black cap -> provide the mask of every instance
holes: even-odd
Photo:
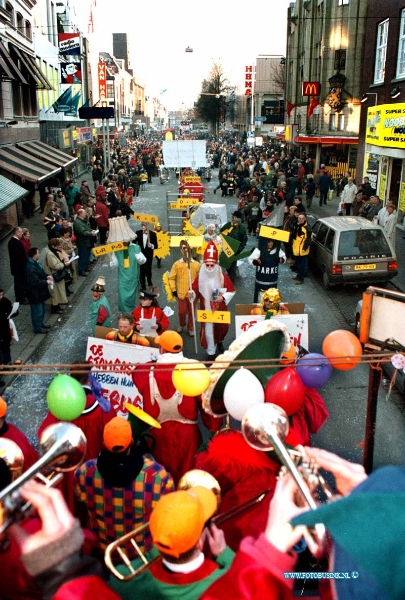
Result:
[[[239,211],[237,210],[233,212],[232,215],[233,216],[239,219],[243,218],[242,217],[242,213]]]
[[[144,299],[152,299],[152,300],[157,297],[157,294],[148,290],[141,290],[140,295],[141,296],[139,296],[141,300]]]

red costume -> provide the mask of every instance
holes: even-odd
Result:
[[[10,423],[4,422],[3,426],[0,430],[0,437],[6,438],[11,440],[17,444],[21,450],[24,457],[23,472],[27,471],[34,463],[38,461],[39,457],[38,453],[31,444],[28,439],[23,432],[20,431],[17,427]]]
[[[263,534],[256,540],[250,537],[244,539],[228,572],[208,588],[201,596],[199,600],[222,600],[227,597],[233,600],[294,600],[292,591],[294,580],[284,577],[284,572],[293,572],[297,557],[294,553],[285,553],[281,552],[268,542]]]
[[[322,397],[315,388],[306,387],[304,401],[298,411],[292,415],[292,426],[299,435],[302,440],[302,445],[310,446],[311,444],[310,434],[317,433],[328,417],[329,413]]]
[[[170,323],[168,318],[161,308],[152,306],[148,307],[137,306],[132,312],[136,322],[138,324],[141,318],[148,319],[155,318],[158,327],[156,331],[159,334],[169,328]],[[139,332],[142,333],[142,331]]]
[[[134,382],[143,398],[143,410],[156,419],[162,425],[161,429],[152,428],[150,432],[156,440],[156,447],[153,453],[156,461],[163,465],[172,476],[176,486],[182,474],[193,468],[194,458],[202,442],[202,436],[197,422],[199,412],[205,426],[212,431],[217,431],[221,426],[223,417],[213,417],[203,410],[200,396],[193,397],[183,395],[177,391],[172,382],[172,372],[175,365],[183,361],[182,352],[175,354],[166,353],[159,356],[157,363],[148,363],[150,371],[135,371],[132,376]]]
[[[247,535],[258,536],[264,531],[267,522],[270,502],[275,488],[277,475],[280,469],[280,463],[272,458],[270,453],[258,451],[248,445],[240,432],[232,431],[222,433],[212,438],[205,450],[197,455],[194,467],[208,472],[216,478],[221,488],[221,502],[219,514],[224,513],[257,495],[265,491],[270,490],[263,500],[221,524],[227,544],[236,552],[242,539]],[[287,438],[287,443],[294,446],[302,442],[292,430]]]

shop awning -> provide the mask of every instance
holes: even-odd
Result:
[[[57,167],[47,161],[41,160],[13,145],[8,146],[4,146],[0,148],[0,168],[15,175],[19,176],[23,179],[30,181],[39,183],[55,175],[61,171],[61,166]]]
[[[43,89],[52,90],[54,89],[46,77],[37,65],[34,57],[33,57],[26,52],[20,48],[13,44],[10,45],[22,63],[26,68],[36,85],[37,89]]]
[[[66,168],[75,163],[78,159],[41,141],[30,141],[26,142],[20,142],[16,143],[17,148],[22,150],[37,158],[45,160],[56,167]]]
[[[302,143],[327,144],[358,144],[358,136],[316,136],[298,135],[295,139],[295,143]]]
[[[29,83],[23,75],[11,57],[7,49],[0,39],[0,65],[1,73],[6,79],[10,79],[14,80],[19,81],[24,84],[29,85]]]
[[[0,175],[0,211],[3,210],[27,195],[29,192],[25,189],[15,183],[4,177]]]

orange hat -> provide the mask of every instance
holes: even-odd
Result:
[[[217,501],[214,493],[206,487],[198,486],[184,491],[176,491],[163,496],[159,499],[151,515],[150,522],[150,530],[155,546],[163,553],[177,558],[182,554],[192,549],[199,540],[207,520],[215,513],[217,506]]]
[[[131,443],[132,439],[132,431],[130,423],[122,417],[115,417],[105,425],[103,435],[104,446],[111,452],[117,453],[125,451]]]
[[[168,352],[173,353],[178,353],[182,351],[183,345],[183,341],[180,335],[176,331],[167,330],[160,335],[155,338],[155,342]]]
[[[203,261],[206,262],[212,262],[217,263],[218,261],[218,251],[216,247],[214,242],[210,241],[207,245],[203,257]]]
[[[7,405],[5,401],[1,396],[0,399],[0,418],[6,417],[5,416],[7,412]]]

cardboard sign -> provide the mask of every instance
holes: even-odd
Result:
[[[185,183],[190,182],[201,182],[201,177],[197,176],[186,176],[182,177],[181,181]]]
[[[171,210],[178,210],[186,208],[190,206],[192,206],[200,204],[200,200],[199,199],[194,197],[185,196],[183,197],[179,197],[176,202],[170,203],[170,206],[169,204]]]
[[[147,222],[155,224],[156,224],[160,221],[156,215],[142,214],[138,213],[140,214],[134,214],[133,217],[134,221],[139,222]]]
[[[228,258],[231,258],[235,253],[234,251],[225,239],[225,237],[224,236],[220,236],[222,240],[222,251],[225,253]]]
[[[260,229],[259,236],[272,239],[277,240],[284,242],[288,242],[290,237],[290,232],[282,230],[277,228],[261,225]]]
[[[92,248],[93,253],[96,257],[121,250],[123,250],[125,247],[123,242],[117,242],[113,243],[97,247]]]
[[[143,399],[132,379],[132,374],[137,368],[131,363],[140,364],[156,360],[159,354],[159,349],[152,347],[147,347],[90,337],[87,342],[86,359],[96,365],[102,363],[109,363],[105,371],[94,371],[93,375],[103,388],[103,396],[109,400],[119,416],[127,417],[127,410],[124,406],[125,401],[142,409]]]
[[[308,323],[308,314],[291,314],[289,315],[276,315],[271,318],[283,323],[287,328],[291,341],[295,346],[299,344],[300,345],[307,349],[309,348]],[[265,315],[248,315],[235,315],[235,322],[236,338],[243,332],[246,331],[259,322],[265,320]]]
[[[231,313],[228,311],[217,311],[201,310],[197,310],[197,321],[200,322],[218,323],[231,324]]]
[[[180,242],[184,240],[188,242],[189,246],[192,248],[201,248],[203,243],[203,239],[202,236],[171,236],[170,241],[170,246],[173,247],[180,247]]]

